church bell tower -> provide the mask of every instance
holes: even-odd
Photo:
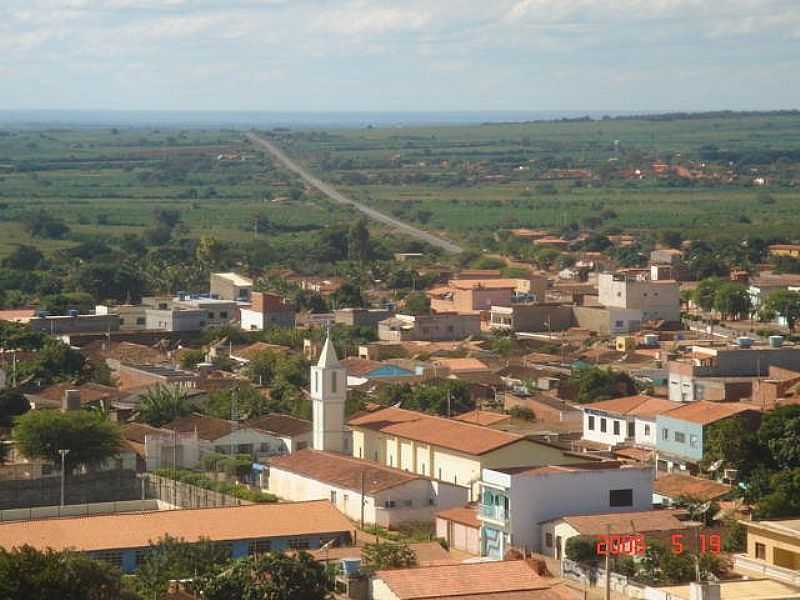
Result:
[[[317,364],[311,367],[311,391],[313,422],[313,448],[317,450],[342,453],[345,449],[345,407],[347,390],[346,385],[346,370],[339,362],[329,333],[322,350]]]

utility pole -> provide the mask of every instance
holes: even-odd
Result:
[[[366,471],[362,470],[361,475],[361,507],[360,520],[361,528],[363,529],[365,525],[365,472]]]
[[[66,455],[71,451],[68,449],[59,449],[58,451],[61,457],[61,475],[60,498],[60,505],[62,508],[65,504],[65,461]]]
[[[605,600],[611,600],[610,556],[611,554],[610,547],[611,549],[611,528],[610,524],[606,524],[606,543],[605,566],[606,575],[605,582]]]

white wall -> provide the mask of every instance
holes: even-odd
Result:
[[[566,516],[644,511],[652,508],[654,468],[627,467],[618,469],[591,470],[533,475],[518,474],[511,477],[510,507],[512,530],[511,543],[516,546],[524,546],[535,551],[541,551],[541,522]],[[633,505],[626,507],[611,507],[609,503],[609,492],[614,489],[633,489]]]
[[[583,439],[586,440],[611,446],[624,443],[627,439],[627,420],[623,417],[612,415],[605,413],[599,413],[599,411],[591,412],[585,409],[583,412]],[[614,423],[618,423],[619,434],[614,434]],[[594,430],[589,429],[590,423],[592,416],[594,420]],[[602,423],[605,422],[606,431],[602,432]]]
[[[378,578],[372,578],[370,584],[370,598],[373,600],[399,600],[398,596],[392,592],[382,579]]]
[[[258,430],[249,428],[240,428],[223,437],[219,438],[212,443],[213,447],[225,453],[230,453],[230,447],[233,443],[233,452],[237,454],[239,445],[252,445],[252,452],[256,454],[272,455],[288,453],[290,450],[280,437],[274,436]]]
[[[639,417],[635,417],[635,444],[654,448],[657,440],[657,431],[655,419],[650,419]]]
[[[468,490],[460,487],[419,479],[407,483],[373,495],[365,495],[364,516],[366,523],[392,527],[405,521],[433,521],[437,511],[464,505],[467,501]],[[276,466],[270,468],[269,491],[283,499],[292,501],[329,500],[350,519],[359,522],[361,517],[360,492],[339,487],[284,470]],[[395,502],[395,507],[385,507],[388,501]]]
[[[263,330],[264,326],[264,317],[263,313],[249,309],[240,309],[240,328],[247,331]]]

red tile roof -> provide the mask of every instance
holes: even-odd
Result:
[[[48,519],[0,524],[0,547],[8,549],[28,545],[38,549],[52,548],[58,550],[72,548],[80,552],[145,547],[167,534],[193,542],[205,538],[215,541],[226,541],[348,532],[353,532],[353,525],[326,500],[315,501],[280,504],[258,504],[228,507]]]
[[[270,459],[270,468],[283,470],[338,487],[360,492],[362,483],[362,474],[364,478],[364,489],[367,494],[375,494],[414,481],[429,478],[406,471],[381,465],[377,463],[344,455],[324,452],[307,448],[291,454]]]
[[[682,405],[664,414],[669,417],[703,425],[707,425],[733,416],[747,412],[759,412],[754,406],[741,403],[732,402],[728,403],[724,402],[695,401],[681,404]]]
[[[732,488],[727,485],[714,481],[683,474],[671,473],[657,477],[653,485],[654,493],[673,499],[681,496],[693,498],[704,502],[717,499],[729,493]]]
[[[292,437],[312,431],[312,423],[307,420],[288,415],[274,413],[249,419],[244,422],[244,426],[280,436]]]
[[[664,399],[645,396],[631,396],[629,397],[617,398],[599,402],[583,405],[583,408],[587,408],[591,409],[619,415],[627,415],[653,418],[658,415],[679,407],[679,403]]]
[[[644,512],[618,513],[591,515],[566,516],[560,519],[572,526],[580,535],[599,535],[607,533],[609,525],[611,534],[627,534],[668,531],[686,528],[686,524],[678,519],[672,511],[660,510],[655,510]]]
[[[552,584],[535,573],[525,561],[500,561],[490,562],[438,566],[375,572],[375,577],[382,580],[399,600],[411,600],[473,596],[497,593],[542,590],[550,588]]]
[[[481,455],[524,440],[523,436],[440,417],[398,408],[387,408],[382,410],[355,418],[349,421],[350,426],[372,429],[387,434],[458,451],[472,455]]]
[[[436,517],[440,518],[458,523],[474,528],[480,528],[481,524],[477,517],[477,507],[473,506],[466,506],[464,507],[456,507],[440,511],[436,513]]]

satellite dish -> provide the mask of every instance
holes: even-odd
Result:
[[[398,402],[391,406],[391,408],[400,408],[402,403],[402,400],[398,401]]]
[[[708,472],[714,472],[718,470],[722,465],[724,461],[721,459],[716,461],[707,468]]]

